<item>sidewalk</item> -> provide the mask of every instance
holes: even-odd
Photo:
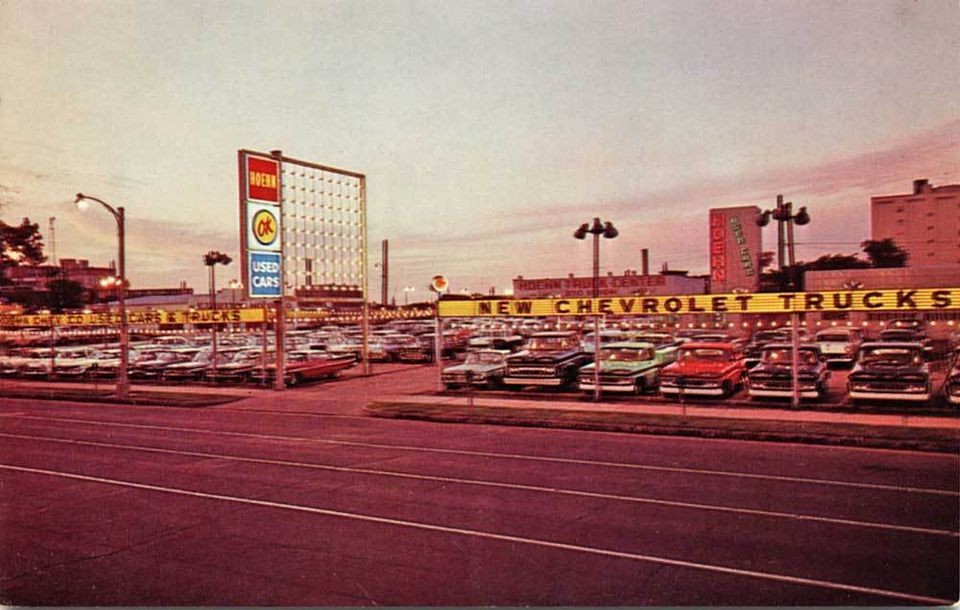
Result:
[[[921,415],[817,411],[800,409],[732,407],[725,405],[681,405],[677,403],[595,403],[587,401],[548,401],[468,396],[394,395],[368,405],[364,411],[371,416],[450,423],[502,425],[733,439],[928,451],[960,455],[960,417],[942,417]]]
[[[581,401],[554,401],[438,395],[395,395],[384,398],[384,402],[413,402],[433,405],[466,406],[470,400],[475,407],[491,407],[609,413],[623,413],[678,416],[692,418],[700,417],[725,419],[782,421],[929,428],[960,431],[960,417],[941,417],[925,415],[832,412],[820,410],[794,409],[771,406],[759,407],[729,406],[719,402],[715,405],[693,404],[681,405],[677,402],[647,403],[616,402],[612,403]]]

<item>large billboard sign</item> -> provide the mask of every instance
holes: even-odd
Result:
[[[740,207],[716,208],[709,210],[709,240],[711,292],[729,292],[756,291],[759,285],[759,258],[762,248],[760,227],[755,223],[760,211],[757,206],[744,206]]]
[[[278,151],[268,154],[241,149],[238,153],[241,230],[241,258],[247,296],[253,298],[276,298],[292,296],[307,300],[319,290],[336,291],[344,301],[363,302],[366,292],[366,229],[365,176],[359,173],[316,164],[284,156]]]

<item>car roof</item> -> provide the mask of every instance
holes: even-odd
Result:
[[[874,341],[861,344],[861,349],[880,347],[884,347],[905,348],[921,350],[923,349],[923,344],[916,342],[899,342]]]
[[[763,346],[763,350],[782,349],[792,349],[792,343],[776,342],[773,343],[770,343]],[[798,349],[821,351],[819,345],[812,343],[803,343],[798,345]]]
[[[680,349],[684,350],[699,349],[718,349],[731,350],[735,348],[730,342],[706,342],[692,341],[680,346]]]
[[[619,348],[646,349],[655,349],[655,345],[649,342],[633,341],[617,341],[604,346],[604,349]]]

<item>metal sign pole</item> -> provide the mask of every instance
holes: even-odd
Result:
[[[279,210],[278,215],[278,237],[280,241],[280,297],[276,304],[277,311],[276,326],[276,371],[274,383],[274,389],[282,392],[285,388],[284,352],[285,348],[284,334],[286,321],[285,316],[285,295],[286,291],[285,272],[285,260],[283,210],[283,161],[282,150],[273,150],[270,154],[278,163],[277,174],[278,186],[277,186]]]
[[[439,311],[440,293],[436,292],[435,333],[435,341],[434,354],[437,365],[437,391],[443,391],[442,372],[443,368],[442,363],[442,322]]]
[[[798,331],[799,321],[799,314],[794,311],[791,315],[792,332],[791,337],[792,399],[791,402],[793,409],[799,408],[800,404],[799,356],[799,335]]]

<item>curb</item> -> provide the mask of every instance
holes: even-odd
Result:
[[[145,391],[131,391],[128,400],[119,400],[113,390],[66,390],[52,391],[40,389],[18,391],[7,388],[0,391],[0,397],[30,399],[126,405],[192,408],[200,408],[214,406],[242,400],[244,397],[229,395],[202,394],[179,392]]]
[[[906,450],[956,454],[960,451],[960,431],[932,428],[899,428],[887,426],[817,422],[798,422],[771,420],[738,420],[704,417],[692,417],[542,408],[532,409],[496,406],[467,406],[405,402],[373,402],[364,407],[363,412],[369,416],[448,423],[474,424],[616,432],[653,435],[763,441]]]

